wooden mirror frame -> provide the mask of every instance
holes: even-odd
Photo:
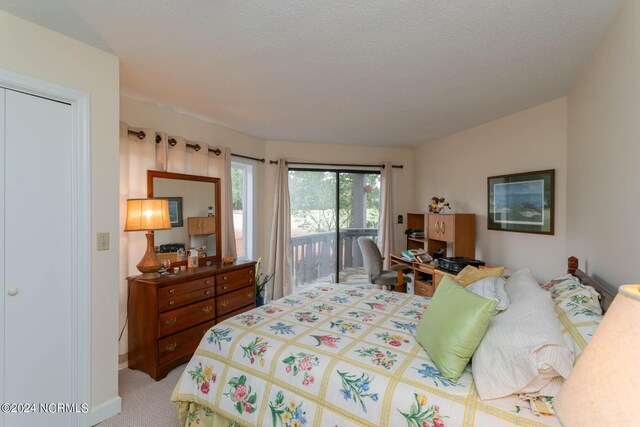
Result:
[[[221,197],[220,193],[221,187],[220,183],[221,179],[219,178],[194,175],[160,171],[152,170],[147,170],[147,196],[150,198],[154,197],[154,186],[153,184],[154,178],[159,178],[212,183],[215,189],[215,203],[216,243],[216,256],[207,256],[199,258],[199,265],[210,261],[219,261],[222,259],[221,236],[221,220],[220,209]],[[171,267],[178,266],[187,265],[187,260],[172,262]],[[154,237],[152,237],[152,243],[155,247]],[[188,254],[189,248],[185,248]]]

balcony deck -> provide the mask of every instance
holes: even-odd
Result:
[[[294,281],[295,287],[319,281],[324,282],[335,282],[337,256],[335,252],[338,246],[340,250],[339,266],[340,276],[340,282],[356,282],[360,283],[367,282],[366,272],[364,272],[362,254],[356,239],[362,236],[370,237],[377,242],[377,229],[348,228],[339,230],[339,233],[333,232],[324,232],[300,236],[292,237],[291,241],[293,257],[292,258]]]

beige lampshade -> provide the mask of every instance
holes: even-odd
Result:
[[[640,285],[625,285],[620,288],[618,293],[591,340],[580,357],[555,401],[555,411],[562,425],[566,427],[595,426],[640,426]]]
[[[124,231],[161,230],[171,228],[167,199],[153,198],[147,199],[127,199],[127,217]]]

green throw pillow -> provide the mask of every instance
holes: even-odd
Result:
[[[497,301],[485,298],[466,290],[457,284],[449,277],[445,276],[439,284],[433,297],[424,314],[416,333],[416,339],[427,352],[442,374],[447,378],[453,381],[457,381],[480,343],[487,329],[490,319],[495,312]]]

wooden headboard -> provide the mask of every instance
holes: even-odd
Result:
[[[572,256],[568,258],[568,273],[576,277],[585,285],[591,286],[596,289],[601,296],[600,304],[604,312],[608,309],[613,300],[615,295],[612,293],[605,287],[579,269],[579,261],[577,257]]]

